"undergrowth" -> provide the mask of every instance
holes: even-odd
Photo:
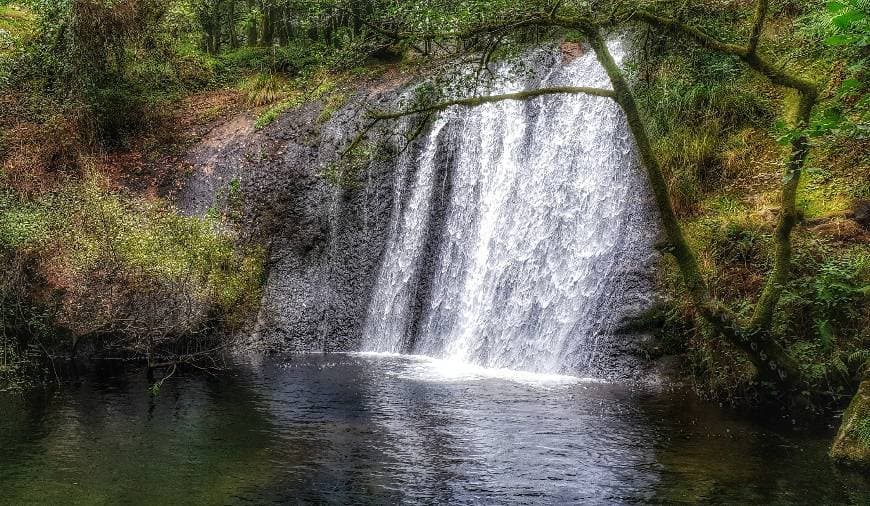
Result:
[[[8,190],[0,197],[0,255],[15,267],[2,275],[3,330],[18,334],[18,345],[3,344],[8,362],[23,367],[26,351],[36,342],[44,350],[74,350],[77,343],[90,338],[104,346],[147,355],[215,326],[230,330],[242,324],[258,307],[263,274],[263,252],[258,247],[240,245],[231,232],[214,217],[182,217],[161,201],[125,196],[109,190],[101,180],[92,177],[77,185],[70,185],[62,192],[47,193],[36,199],[25,200]],[[43,333],[34,329],[35,322],[52,331]],[[16,371],[7,365],[6,374],[13,375]]]
[[[671,197],[714,296],[734,309],[743,321],[749,318],[772,264],[775,228],[779,211],[779,194],[789,138],[788,125],[775,119],[789,116],[795,97],[771,85],[728,57],[709,58],[705,52],[650,32],[638,35],[643,52],[629,65],[653,143],[667,178]],[[858,27],[831,22],[851,8],[852,1],[837,5],[802,2],[772,6],[778,18],[767,26],[765,50],[789,66],[798,60],[815,80],[833,71],[810,128],[813,147],[797,196],[802,219],[793,235],[793,272],[777,309],[774,333],[801,365],[813,388],[835,399],[846,399],[852,392],[833,391],[827,386],[854,383],[870,345],[867,323],[870,319],[870,231],[851,218],[853,209],[870,197],[870,152],[867,139],[866,52],[861,56]],[[685,354],[690,379],[701,394],[739,404],[755,402],[760,394],[754,368],[740,352],[716,338],[694,311],[674,262],[665,257],[659,285],[669,301],[661,310],[663,326],[658,332],[662,353]],[[705,5],[686,6],[686,17],[710,30],[734,31],[744,22]]]

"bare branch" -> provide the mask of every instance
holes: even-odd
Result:
[[[397,112],[390,112],[368,111],[369,120],[357,134],[348,146],[339,155],[339,159],[344,158],[354,150],[366,137],[371,130],[381,121],[397,119],[407,116],[425,113],[432,113],[443,110],[455,105],[472,107],[484,104],[510,100],[527,100],[546,95],[557,94],[582,94],[610,98],[615,98],[615,93],[611,90],[601,88],[565,86],[561,87],[551,87],[506,94],[466,98],[446,101]]]

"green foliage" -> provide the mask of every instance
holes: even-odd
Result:
[[[870,255],[860,253],[852,257],[839,258],[827,261],[821,265],[812,285],[813,303],[818,314],[826,320],[847,317],[854,313],[858,306],[854,303],[870,295],[870,284],[866,284],[870,279]]]
[[[735,220],[722,224],[717,224],[718,228],[711,235],[710,247],[713,257],[722,264],[762,267],[769,263],[768,256],[770,244],[770,234],[765,232],[758,223],[750,221],[739,221]]]
[[[858,419],[855,425],[853,431],[854,437],[861,442],[866,446],[870,446],[870,416],[866,416]]]
[[[22,206],[8,199],[0,209],[0,244],[4,248],[37,256],[42,268],[74,283],[82,283],[76,290],[86,289],[91,281],[105,275],[106,284],[122,284],[126,290],[146,290],[155,285],[173,287],[194,300],[213,307],[224,318],[233,321],[246,316],[258,302],[262,274],[261,253],[255,248],[237,248],[232,236],[213,220],[180,216],[159,202],[120,196],[104,189],[93,180],[80,186],[67,187],[63,193],[48,195],[31,204]]]
[[[281,75],[258,73],[242,82],[239,88],[244,93],[247,103],[257,107],[272,104],[286,96],[288,91],[289,83],[287,79]]]
[[[825,257],[824,250],[802,252],[798,259],[801,263],[799,273],[790,283],[782,297],[777,333],[791,337],[793,343],[790,350],[798,356],[812,378],[820,381],[830,374],[848,375],[847,365],[856,363],[855,350],[865,347],[870,337],[866,332],[867,302],[870,295],[870,254],[859,249],[841,257]]]
[[[47,235],[47,218],[43,210],[38,206],[25,203],[18,203],[12,196],[8,194],[0,198],[0,252],[37,243]]]
[[[31,37],[35,22],[31,13],[16,6],[0,5],[0,90],[11,83],[16,63],[21,56],[21,47]]]
[[[237,253],[231,238],[217,231],[215,223],[195,217],[183,217],[167,211],[161,204],[144,201],[126,201],[91,184],[54,201],[49,209],[69,217],[69,222],[59,217],[55,220],[61,228],[56,232],[62,243],[62,248],[70,267],[80,272],[86,272],[106,261],[106,254],[121,268],[140,273],[147,278],[176,280],[194,279],[193,292],[199,296],[212,296],[220,309],[231,313],[239,303],[252,295],[256,297],[261,273],[257,258]],[[69,224],[75,228],[65,228]]]
[[[298,107],[307,102],[319,100],[333,92],[339,84],[335,77],[328,73],[321,72],[312,75],[295,79],[290,86],[287,97],[269,108],[258,117],[255,123],[255,128],[260,129],[272,123],[284,112]]]
[[[826,9],[831,16],[829,26],[833,34],[825,39],[825,44],[832,46],[849,46],[866,47],[870,46],[870,16],[867,2],[860,0],[844,0],[840,1],[830,1],[826,3]]]
[[[806,133],[814,137],[832,135],[862,139],[870,138],[870,89],[867,77],[870,61],[867,50],[870,44],[870,4],[862,0],[827,1],[824,8],[812,12],[801,20],[801,31],[809,41],[823,41],[815,51],[825,59],[836,58],[843,72],[834,78],[832,97],[821,111],[816,114]],[[801,132],[790,132],[786,130],[782,138],[785,142]]]
[[[315,43],[309,43],[305,41],[282,47],[270,47],[246,46],[225,52],[215,56],[216,71],[223,81],[230,83],[246,77],[253,73],[268,74],[279,74],[289,78],[306,76],[315,68],[328,63],[329,49]]]
[[[142,122],[142,107],[146,100],[139,80],[133,78],[128,74],[129,62],[150,58],[161,58],[155,51],[143,51],[154,43],[150,34],[159,18],[159,8],[147,0],[110,3],[99,1],[65,1],[56,2],[33,1],[29,4],[37,20],[36,36],[22,47],[21,57],[15,63],[13,86],[28,89],[41,100],[32,101],[37,104],[62,104],[71,115],[77,115],[84,108],[89,113],[79,128],[92,128],[94,136],[110,144],[120,143]]]

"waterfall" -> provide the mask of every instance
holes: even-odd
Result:
[[[553,373],[593,369],[610,330],[637,289],[629,272],[646,261],[651,252],[651,216],[645,186],[623,114],[611,99],[579,95],[551,95],[527,101],[505,101],[472,108],[453,107],[441,113],[424,136],[420,152],[399,162],[399,171],[403,184],[363,335],[363,350],[421,354],[484,366]],[[495,69],[495,82],[479,92],[491,94],[562,85],[608,87],[610,83],[591,50],[567,63],[557,51],[539,50],[522,58],[522,66],[504,64]],[[624,56],[621,42],[610,44],[617,62]]]

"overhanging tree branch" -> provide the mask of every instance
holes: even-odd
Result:
[[[602,88],[587,87],[561,86],[559,87],[549,87],[532,90],[495,95],[464,98],[444,101],[394,112],[388,112],[371,110],[367,114],[369,120],[346,148],[341,152],[340,157],[344,157],[352,152],[365,138],[372,129],[382,121],[395,119],[418,114],[438,112],[453,106],[463,106],[470,107],[510,100],[528,100],[542,96],[556,94],[583,94],[614,99],[615,91]]]
[[[471,97],[445,101],[396,112],[386,112],[370,111],[368,115],[375,120],[384,120],[395,119],[405,116],[422,113],[440,111],[453,106],[477,106],[489,103],[511,100],[527,100],[546,95],[559,94],[583,94],[601,97],[614,98],[614,91],[602,88],[586,87],[560,86],[562,87],[549,87],[512,93],[475,97]]]
[[[686,24],[672,18],[658,16],[645,11],[637,11],[623,18],[625,22],[635,19],[656,27],[681,34],[690,38],[703,47],[719,52],[736,56],[749,66],[769,79],[773,83],[800,91],[802,93],[815,97],[818,93],[818,88],[816,84],[803,78],[791,74],[777,67],[758,55],[756,50],[750,51],[748,47],[725,43],[699,29]]]

